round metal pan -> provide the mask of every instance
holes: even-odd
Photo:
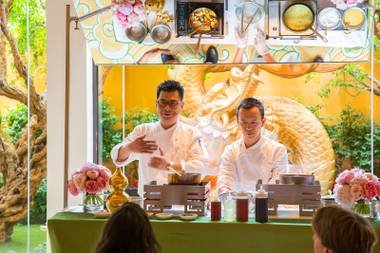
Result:
[[[156,43],[161,44],[167,43],[171,38],[172,34],[171,30],[169,26],[165,24],[159,24],[155,26],[154,26],[151,31],[151,37]]]
[[[213,31],[217,28],[219,24],[218,21],[218,17],[216,13],[212,10],[210,8],[202,7],[194,10],[190,15],[189,19],[189,23],[193,31],[190,35],[190,36],[196,34],[198,32],[199,36],[196,48],[198,50],[200,46],[200,44],[201,38],[203,34],[207,34]]]
[[[307,5],[303,3],[295,3],[290,5],[285,9],[285,10],[283,14],[283,21],[286,27],[290,30],[296,32],[302,32],[307,30],[310,29],[320,38],[325,42],[329,41],[317,31],[316,30],[313,26],[315,15],[312,9]]]
[[[342,21],[342,16],[340,12],[337,8],[332,7],[328,7],[323,9],[318,13],[318,21],[319,27],[320,27],[325,30],[334,30],[339,27]]]
[[[365,13],[361,8],[357,7],[352,7],[345,10],[342,17],[342,21],[345,28],[349,30],[357,30],[361,28],[364,25],[365,21],[366,14]]]

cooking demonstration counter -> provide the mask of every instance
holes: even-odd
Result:
[[[262,253],[269,252],[289,253],[300,252],[313,252],[312,232],[310,219],[270,219],[268,223],[264,224],[260,224],[251,219],[247,222],[211,222],[209,217],[200,217],[193,221],[184,221],[176,219],[166,220],[151,220],[152,225],[163,252],[183,253],[192,252],[232,252],[236,253],[241,252],[258,252]],[[51,248],[53,253],[90,253],[96,246],[97,241],[107,220],[103,219],[95,218],[93,214],[87,213],[61,212],[56,214],[48,220],[48,229]],[[380,219],[372,222],[376,230],[378,237],[380,237]],[[380,252],[380,245],[378,244],[374,252]]]

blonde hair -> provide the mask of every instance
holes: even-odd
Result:
[[[351,211],[337,206],[326,206],[318,210],[313,219],[312,225],[315,232],[321,240],[322,245],[330,249],[335,253],[372,253],[377,240],[375,231],[371,224],[366,219]]]

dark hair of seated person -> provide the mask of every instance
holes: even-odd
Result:
[[[95,251],[97,253],[160,253],[160,247],[156,239],[152,228],[148,218],[143,209],[139,205],[132,203],[126,203],[111,216],[104,228],[103,233]]]

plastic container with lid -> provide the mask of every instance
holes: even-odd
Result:
[[[268,194],[264,189],[262,185],[261,185],[259,190],[256,192],[255,201],[255,218],[256,222],[260,222],[263,223],[268,222]]]
[[[211,221],[217,221],[221,220],[221,203],[217,197],[216,196],[215,192],[214,190],[211,194],[210,200],[211,204]]]
[[[249,207],[249,202],[250,196],[248,192],[238,192],[235,197],[236,201],[236,220],[240,222],[246,222],[248,221]]]
[[[223,202],[223,217],[224,221],[228,222],[232,222],[235,221],[236,217],[236,212],[235,214],[236,207],[236,203],[235,201],[230,194],[229,194],[225,200]]]

